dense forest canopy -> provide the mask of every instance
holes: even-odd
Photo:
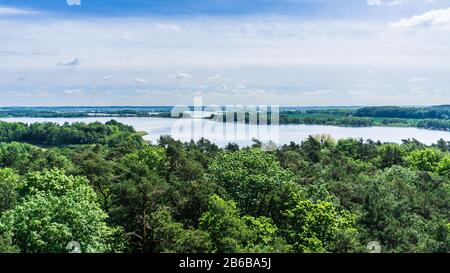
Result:
[[[280,252],[284,253],[335,252],[367,252],[367,242],[378,241],[383,252],[450,252],[450,143],[442,140],[430,147],[415,140],[404,140],[403,144],[384,143],[354,139],[335,140],[328,136],[311,136],[307,139],[279,147],[272,151],[264,151],[257,140],[251,147],[241,147],[232,143],[221,149],[206,139],[184,143],[163,135],[156,144],[148,144],[130,127],[111,120],[106,124],[85,124],[81,123],[58,125],[50,123],[28,125],[20,123],[0,123],[0,252],[67,252],[66,245],[72,241],[79,242],[82,252],[200,252]]]
[[[0,122],[0,141],[9,142],[13,141],[44,145],[59,145],[82,144],[105,144],[109,142],[117,141],[121,138],[126,137],[137,138],[134,135],[135,131],[133,127],[111,120],[104,125],[98,122],[88,124],[80,123],[67,123],[60,125],[53,123],[32,123],[32,124]]]

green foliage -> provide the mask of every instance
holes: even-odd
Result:
[[[308,165],[308,162],[304,159],[300,153],[295,151],[289,150],[283,152],[278,155],[280,163],[280,165],[284,168],[293,172],[294,173],[298,173],[305,169]]]
[[[23,174],[30,171],[40,171],[45,169],[56,168],[66,170],[71,170],[73,167],[69,159],[54,150],[41,149],[28,144],[14,142],[12,143],[0,143],[0,167],[12,168]]]
[[[71,124],[67,123],[60,125],[53,123],[35,123],[27,125],[22,123],[9,123],[0,121],[0,141],[5,142],[20,141],[34,144],[51,145],[86,144],[100,143],[104,144],[109,143],[113,145],[118,143],[117,139],[136,134],[134,130],[131,126],[124,125],[112,120],[104,125],[98,122],[88,124],[80,123],[75,123]],[[136,140],[141,141],[138,137]]]
[[[239,208],[243,214],[249,214],[254,216],[267,215],[274,213],[287,184],[293,181],[294,175],[290,172],[282,169],[276,158],[272,155],[255,148],[228,153],[222,153],[211,163],[208,172],[208,179],[212,182],[217,184],[225,189],[225,195],[235,200]]]
[[[108,153],[104,146],[97,145],[78,150],[77,150],[71,154],[72,156],[72,160],[76,168],[73,172],[75,175],[84,176],[90,181],[90,183],[96,192],[101,202],[103,209],[108,210],[111,194],[111,188],[116,178],[115,173],[118,163],[112,160],[107,160]]]
[[[346,240],[344,236],[355,238],[357,231],[355,224],[355,217],[350,212],[338,209],[331,203],[318,200],[314,202],[307,200],[298,200],[294,208],[288,210],[286,213],[288,220],[288,242],[292,243],[293,247],[296,252],[324,252],[337,250],[336,243],[339,242],[339,249],[347,251],[355,250],[355,242],[351,240]]]
[[[447,119],[424,119],[419,121],[418,120],[417,127],[420,128],[430,129],[437,130],[442,130],[446,131],[450,130],[450,121]]]
[[[436,170],[439,174],[448,178],[449,180],[450,178],[450,155],[447,155],[439,161],[437,165]]]
[[[18,247],[13,245],[12,240],[12,236],[11,234],[3,233],[5,234],[0,234],[0,253],[17,253],[21,250]]]
[[[110,214],[113,222],[117,224],[126,223],[125,230],[130,235],[129,242],[131,251],[152,252],[154,247],[149,226],[152,214],[157,208],[167,190],[167,184],[163,176],[167,166],[167,162],[163,148],[152,146],[148,146],[144,149],[130,154],[121,159],[119,183],[116,183],[111,186],[111,205]]]
[[[79,242],[84,252],[99,252],[112,251],[108,242],[109,238],[113,234],[114,230],[107,226],[105,221],[107,216],[100,208],[97,202],[95,194],[88,184],[86,179],[77,177],[65,176],[61,171],[54,170],[32,173],[28,175],[19,190],[22,199],[18,205],[12,209],[4,212],[0,220],[0,230],[4,233],[13,234],[12,242],[19,247],[22,252],[66,252],[65,247],[71,241]]]
[[[448,119],[450,116],[450,108],[447,104],[442,106],[424,107],[405,107],[393,106],[371,107],[365,107],[358,109],[355,113],[356,116],[377,117],[403,118],[424,119],[428,118],[435,119]]]
[[[241,218],[245,225],[246,229],[246,239],[243,244],[245,246],[243,250],[244,252],[255,253],[283,253],[291,251],[291,246],[286,243],[285,239],[279,236],[279,231],[278,227],[274,224],[272,219],[262,216],[257,218],[250,216],[246,215]]]
[[[241,218],[235,202],[231,201],[226,201],[216,195],[210,197],[208,211],[204,213],[200,219],[200,228],[209,233],[213,244],[213,251],[221,253],[252,252],[284,252],[289,250],[289,246],[287,246],[283,239],[277,236],[277,228],[270,219],[263,217],[256,218],[247,215]]]
[[[154,251],[157,252],[184,253],[206,253],[211,251],[212,245],[208,233],[204,231],[191,229],[185,229],[182,224],[173,221],[170,211],[166,208],[160,208],[152,213],[150,224],[152,231],[152,236],[155,244]]]
[[[364,203],[364,216],[361,220],[363,225],[367,230],[367,240],[378,240],[383,246],[385,252],[402,252],[406,251],[415,252],[424,252],[429,251],[428,245],[435,242],[437,238],[434,229],[435,220],[430,220],[429,212],[416,208],[423,200],[432,197],[431,193],[417,193],[417,187],[419,178],[414,171],[401,167],[397,166],[386,170],[375,177],[370,179],[362,191]],[[440,215],[438,204],[431,214]],[[447,195],[445,199],[449,200]]]
[[[385,169],[383,168],[388,168],[395,165],[403,165],[404,163],[404,157],[405,153],[401,146],[400,146],[396,144],[383,144],[385,145],[381,145],[378,149],[379,158],[377,164],[378,164],[380,168]]]
[[[19,177],[13,169],[0,169],[0,213],[1,213],[12,208],[16,205],[18,197],[17,191]]]
[[[302,151],[304,152],[311,162],[315,163],[319,162],[320,158],[321,142],[310,135],[307,140],[303,141],[301,145]]]
[[[435,171],[439,162],[441,158],[441,155],[439,151],[434,149],[428,148],[427,149],[419,150],[412,152],[409,157],[409,160],[412,166],[422,171],[427,171],[431,172]]]
[[[359,139],[345,139],[337,141],[326,135],[311,136],[299,144],[293,142],[269,152],[260,150],[265,144],[255,139],[253,146],[241,148],[233,143],[222,149],[205,139],[184,143],[165,136],[160,138],[157,145],[146,144],[133,128],[114,121],[103,124],[42,124],[0,123],[0,252],[67,252],[66,246],[69,241],[79,241],[83,252],[168,252],[173,253],[242,252],[365,252],[368,241],[379,241],[383,252],[435,252],[448,253],[450,249],[450,158],[449,143],[443,139],[428,147],[414,139],[404,140],[402,144],[383,143]],[[356,110],[350,109],[309,110],[296,117],[314,122],[318,114],[323,122],[341,122],[345,124],[391,124],[401,118],[352,117]],[[446,107],[432,110],[442,113]]]

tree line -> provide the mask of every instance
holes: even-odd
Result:
[[[423,107],[424,108],[412,107],[382,106],[384,107],[341,108],[305,110],[283,110],[275,116],[271,112],[265,113],[251,113],[247,112],[239,113],[213,114],[210,119],[221,122],[242,122],[248,124],[270,124],[274,123],[281,124],[327,125],[335,126],[354,127],[384,126],[393,127],[414,127],[435,130],[441,130],[446,131],[450,130],[450,106],[445,106]]]
[[[450,105],[440,105],[442,106],[420,107],[409,107],[389,106],[367,107],[360,108],[355,111],[355,116],[364,117],[383,117],[398,118],[421,119],[450,119]]]
[[[61,125],[52,122],[24,124],[26,123],[12,123],[0,121],[0,142],[11,142],[13,141],[30,143],[40,145],[48,145],[52,146],[61,145],[92,144],[105,144],[109,142],[120,141],[119,138],[128,137],[132,138],[136,133],[133,127],[112,120],[104,124],[98,122],[87,124],[76,122],[71,124],[67,122]]]

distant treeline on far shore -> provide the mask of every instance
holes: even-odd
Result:
[[[450,105],[440,105],[438,106],[416,107],[384,106],[360,107],[350,106],[296,107],[280,107],[278,123],[283,124],[331,125],[338,126],[350,126],[355,127],[378,126],[405,127],[415,127],[436,130],[450,130]],[[0,117],[41,117],[54,118],[59,117],[63,118],[82,117],[172,117],[171,112],[173,106],[142,106],[138,107],[132,106],[121,106],[93,107],[4,107],[0,108]],[[227,114],[227,120],[222,113],[217,113],[206,117],[217,121],[238,122],[237,113],[231,120]],[[267,115],[260,115],[253,123],[257,123],[272,124],[272,112]],[[252,123],[249,113],[245,113],[245,123]]]

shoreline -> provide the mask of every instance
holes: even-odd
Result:
[[[0,121],[3,121],[5,119],[84,119],[105,118],[109,118],[111,121],[118,118],[123,119],[130,119],[134,118],[141,119],[153,119],[157,118],[162,119],[181,119],[202,120],[206,120],[218,123],[231,124],[240,124],[262,126],[272,126],[272,124],[259,124],[244,122],[240,122],[220,121],[210,118],[202,118],[188,117],[184,118],[180,117],[153,116],[108,116],[101,115],[97,116],[61,117],[28,116],[18,116],[0,117]],[[279,123],[274,126],[322,126],[326,127],[349,128],[356,128],[354,129],[363,128],[413,128],[421,130],[435,131],[444,132],[450,132],[450,129],[439,129],[422,127],[414,126],[412,123],[409,127],[408,125],[402,126],[400,124],[386,125],[379,124],[375,125],[359,126],[355,125],[335,124],[306,123]]]

